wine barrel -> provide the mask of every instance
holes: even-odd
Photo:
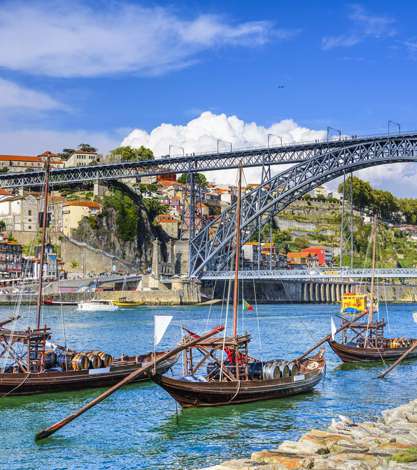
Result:
[[[88,369],[90,363],[88,358],[86,354],[84,353],[76,353],[72,359],[71,364],[73,369],[77,371]]]
[[[55,367],[57,364],[57,356],[54,351],[55,350],[45,350],[44,354],[43,355],[44,361],[44,365],[45,369],[49,369]]]
[[[66,352],[61,352],[61,353],[57,355],[57,363],[59,367],[61,367],[64,371],[73,369],[72,368],[72,360],[74,356],[74,353]]]
[[[295,364],[291,364],[289,365],[290,371],[291,376],[294,376],[298,374],[299,370],[298,366]]]
[[[86,355],[89,361],[89,367],[90,369],[94,369],[102,367],[102,360],[99,356],[99,351],[93,351],[91,352],[87,352]]]
[[[291,372],[289,367],[288,364],[285,364],[280,366],[281,373],[281,377],[286,378],[290,377],[291,376]]]
[[[276,361],[272,361],[264,364],[263,369],[263,379],[266,380],[275,380],[280,378],[281,376],[280,366],[278,362]]]
[[[101,360],[102,367],[108,367],[112,364],[113,360],[112,356],[111,355],[104,352],[98,352],[98,356]]]

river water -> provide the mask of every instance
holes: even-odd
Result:
[[[398,368],[385,380],[376,380],[376,375],[382,370],[381,366],[340,367],[338,358],[327,348],[328,369],[324,381],[311,393],[287,399],[209,409],[176,410],[175,402],[153,382],[127,386],[47,440],[38,444],[33,440],[36,432],[62,418],[96,396],[97,390],[26,397],[0,397],[0,467],[11,469],[192,469],[214,464],[226,459],[247,456],[255,450],[276,447],[283,439],[295,439],[311,428],[325,426],[340,413],[358,420],[373,419],[385,408],[396,406],[416,397],[417,362],[410,362]],[[152,350],[153,314],[173,315],[173,321],[160,345],[161,349],[172,347],[180,338],[181,324],[200,332],[220,323],[221,307],[197,307],[145,308],[96,313],[78,313],[72,308],[45,307],[45,320],[55,330],[54,340],[63,343],[62,315],[65,317],[65,337],[69,347],[80,350],[104,350],[114,355],[125,353],[137,354]],[[253,333],[250,354],[263,359],[290,358],[305,350],[330,330],[330,317],[337,312],[337,305],[293,305],[259,305],[258,311],[243,313],[240,327]],[[412,319],[412,312],[417,309],[417,305],[393,305],[388,307],[390,331],[389,336],[417,336],[417,326]],[[1,307],[0,320],[8,315],[9,309]]]

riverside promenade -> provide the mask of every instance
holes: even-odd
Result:
[[[303,469],[326,470],[388,470],[392,469],[405,470],[417,470],[417,399],[402,406],[384,411],[381,417],[374,421],[359,423],[354,423],[347,417],[339,416],[338,420],[333,420],[330,426],[325,430],[314,429],[304,435],[297,441],[284,441],[277,449],[254,452],[250,458],[227,461],[219,465],[209,467],[203,470],[290,470]]]

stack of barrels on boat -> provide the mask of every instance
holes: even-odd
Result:
[[[299,370],[298,366],[294,363],[289,362],[282,360],[276,360],[272,361],[256,361],[248,364],[248,375],[250,380],[276,380],[282,378],[287,378],[298,375]],[[207,373],[210,379],[218,379],[220,375],[220,366],[216,363],[209,363],[207,366]],[[234,372],[236,365],[225,361],[224,366]],[[242,366],[241,374],[243,375],[244,371]]]
[[[52,349],[50,350],[46,350],[44,354],[44,367],[48,370],[72,370],[77,371],[89,369],[96,369],[105,367],[109,367],[112,363],[113,359],[111,355],[101,351],[79,352],[78,353]]]
[[[412,340],[402,337],[398,337],[400,338],[390,338],[386,341],[388,341],[388,347],[393,349],[402,348],[410,348],[411,344],[412,344]]]

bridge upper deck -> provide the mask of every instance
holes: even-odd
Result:
[[[239,149],[228,152],[222,152],[186,155],[179,157],[172,157],[164,156],[154,160],[114,163],[51,170],[50,184],[54,186],[73,184],[89,181],[122,179],[135,177],[152,176],[174,173],[198,172],[237,168],[241,165],[245,167],[253,167],[265,165],[275,165],[299,163],[328,152],[337,148],[361,144],[370,144],[380,141],[417,138],[417,132],[409,132],[405,133],[386,135],[343,137],[339,139],[309,142],[297,142],[281,146]],[[0,175],[0,187],[7,188],[33,187],[43,185],[43,171],[31,171],[23,173],[6,173]]]

